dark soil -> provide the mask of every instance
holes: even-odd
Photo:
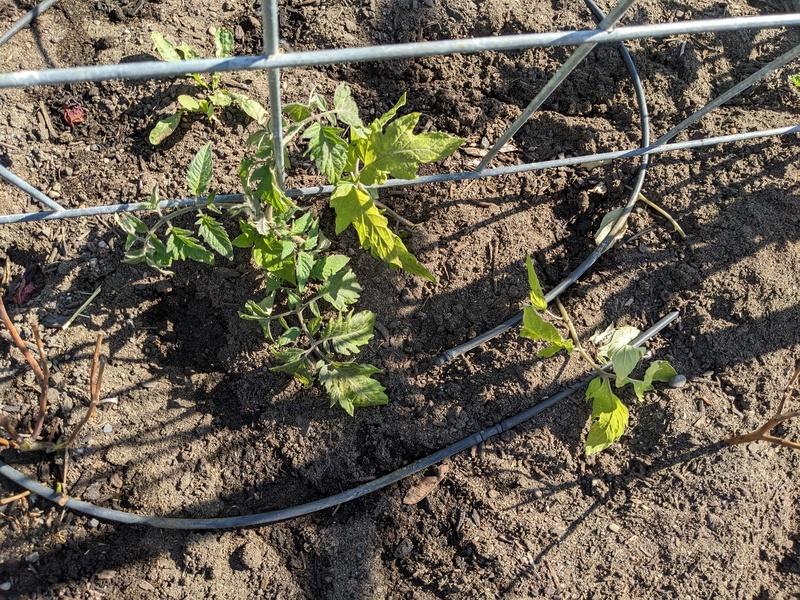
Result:
[[[588,459],[582,451],[591,412],[579,393],[518,428],[452,459],[445,478],[427,499],[411,507],[401,501],[420,476],[334,509],[267,527],[208,533],[166,531],[98,522],[30,497],[0,506],[0,593],[10,597],[239,598],[798,598],[800,588],[799,453],[758,442],[727,449],[720,441],[758,426],[774,413],[799,351],[798,137],[788,136],[657,156],[652,162],[643,193],[674,215],[688,235],[682,240],[659,214],[639,207],[630,220],[628,235],[563,297],[583,338],[613,322],[646,328],[675,308],[682,316],[647,347],[689,378],[684,388],[661,387],[640,403],[627,394],[631,425],[618,444]],[[625,203],[638,162],[621,161],[592,169],[565,168],[474,182],[384,191],[381,200],[419,224],[408,245],[439,280],[436,286],[388,269],[357,249],[350,233],[335,238],[330,210],[313,198],[338,251],[348,253],[365,290],[359,307],[376,312],[381,327],[364,355],[382,370],[389,406],[358,410],[354,418],[328,406],[325,396],[276,372],[259,327],[237,315],[247,299],[258,298],[262,284],[244,252],[220,266],[178,265],[172,278],[122,262],[124,236],[110,217],[0,227],[0,251],[7,257],[12,281],[4,300],[24,336],[31,340],[30,316],[46,325],[72,313],[100,285],[103,291],[71,328],[44,328],[54,390],[46,432],[58,423],[69,433],[85,412],[94,340],[106,335],[103,397],[115,397],[81,433],[69,461],[68,494],[104,506],[158,516],[213,517],[252,514],[320,499],[376,478],[520,412],[583,377],[587,368],[576,356],[537,360],[537,347],[512,330],[466,356],[436,368],[436,356],[515,315],[528,295],[524,256],[533,256],[547,291],[589,255],[602,216]],[[146,135],[189,85],[185,80],[99,83],[0,91],[0,163],[70,207],[142,200],[157,183],[164,198],[184,197],[186,165],[206,141],[214,142],[215,184],[221,192],[238,193],[236,167],[253,124],[233,110],[214,128],[199,120],[187,122],[163,147],[151,148]],[[470,169],[572,51],[559,48],[293,70],[283,73],[285,101],[303,100],[312,88],[329,95],[344,80],[367,115],[384,112],[405,91],[423,125],[468,138],[465,148],[425,173]],[[63,0],[2,48],[0,71],[133,61],[154,57],[149,35],[153,28],[212,55],[211,27],[223,25],[236,32],[237,54],[260,52],[261,27],[253,3],[169,0],[125,4]],[[585,28],[593,21],[580,4],[486,0],[333,2],[281,3],[282,36],[293,50]],[[630,79],[614,46],[597,47],[493,164],[511,164],[634,147],[641,142],[639,116]],[[798,31],[764,30],[632,42],[629,47],[644,82],[654,137],[800,41]],[[800,90],[789,85],[789,68],[769,77],[695,125],[680,140],[797,124]],[[760,14],[777,10],[769,1],[640,3],[623,22],[629,24]],[[0,387],[3,415],[22,425],[36,418],[33,374],[4,335]],[[62,478],[63,457],[3,451],[2,460],[51,487]],[[12,302],[14,286],[33,264],[44,271],[35,295],[20,307]],[[258,72],[222,77],[267,104],[266,79]],[[35,209],[33,200],[3,183],[0,204],[3,214]],[[33,5],[26,0],[0,5],[0,32]],[[72,98],[83,104],[86,120],[72,129],[62,118],[63,104]],[[321,184],[321,178],[300,162],[287,183],[293,187]],[[800,425],[789,421],[777,434],[798,437]],[[0,479],[3,498],[21,490]]]

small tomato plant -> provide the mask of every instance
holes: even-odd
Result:
[[[576,348],[584,360],[593,368],[598,376],[588,384],[585,399],[592,402],[591,426],[586,440],[585,451],[587,456],[605,449],[622,436],[628,424],[629,415],[627,407],[613,391],[611,381],[617,390],[630,383],[639,401],[643,401],[645,392],[654,390],[653,382],[667,382],[677,374],[668,361],[658,360],[651,362],[641,380],[632,378],[631,374],[645,355],[645,349],[631,344],[641,333],[637,328],[626,326],[616,328],[612,325],[603,332],[592,337],[590,341],[599,345],[597,353],[597,362],[592,359],[580,343],[569,316],[560,301],[556,302],[570,333],[570,338],[562,338],[555,326],[543,319],[540,313],[547,309],[547,302],[543,294],[530,257],[526,257],[529,282],[531,305],[523,308],[523,326],[521,335],[534,341],[544,341],[549,344],[536,355],[543,359],[552,356],[563,349],[569,354]]]
[[[212,122],[218,122],[214,110],[225,108],[235,103],[250,117],[261,125],[267,120],[267,113],[261,104],[244,94],[234,92],[220,86],[220,73],[213,73],[209,82],[200,74],[190,74],[199,87],[195,95],[179,95],[177,100],[180,107],[177,112],[159,121],[149,133],[150,144],[158,145],[175,131],[186,113],[203,114]],[[152,37],[155,48],[163,59],[167,61],[193,60],[200,58],[196,51],[185,44],[175,46],[160,33],[154,30]],[[221,27],[216,29],[214,35],[217,58],[232,57],[234,38],[230,31]]]
[[[231,260],[234,248],[250,249],[253,263],[263,272],[266,291],[264,299],[248,301],[239,316],[260,324],[278,364],[273,370],[291,374],[307,387],[316,381],[326,390],[332,407],[337,404],[352,416],[356,407],[380,405],[389,402],[382,385],[372,377],[381,370],[353,359],[372,338],[376,315],[368,310],[353,310],[362,290],[346,256],[329,252],[330,243],[320,228],[320,220],[306,207],[297,206],[285,193],[278,183],[270,131],[262,128],[246,141],[251,150],[242,160],[238,170],[245,201],[229,209],[238,218],[240,234],[232,240],[214,214],[220,212],[213,202],[211,144],[204,146],[190,163],[187,179],[192,196],[209,195],[204,208],[186,207],[164,214],[159,207],[158,187],[154,189],[148,206],[160,216],[151,226],[130,213],[116,216],[127,236],[125,262],[145,263],[167,275],[174,260],[189,259],[211,264],[217,254]],[[413,134],[420,115],[416,113],[394,118],[405,101],[405,95],[386,113],[365,127],[349,89],[344,83],[337,88],[331,108],[320,94],[312,93],[307,104],[286,105],[286,144],[298,137],[307,141],[307,151],[323,176],[335,186],[330,203],[336,214],[335,230],[337,234],[352,224],[363,248],[395,269],[399,268],[433,282],[434,278],[388,226],[388,220],[377,204],[377,191],[367,187],[385,182],[388,176],[415,178],[420,164],[441,160],[454,152],[464,140],[436,132]],[[197,210],[196,233],[171,224],[177,216]]]

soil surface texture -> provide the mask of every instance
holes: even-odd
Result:
[[[647,204],[638,203],[623,238],[561,297],[582,340],[613,323],[645,329],[675,309],[681,316],[646,346],[654,358],[669,360],[685,379],[647,393],[642,403],[625,391],[631,421],[625,435],[604,453],[584,456],[591,410],[579,391],[524,424],[452,457],[428,497],[411,506],[402,502],[411,488],[438,472],[433,468],[349,503],[267,526],[209,531],[184,531],[115,524],[61,508],[33,495],[0,504],[0,598],[453,598],[800,598],[800,451],[759,441],[727,448],[723,440],[753,430],[774,415],[800,352],[800,236],[798,136],[792,135],[657,155],[648,169],[642,194],[673,216],[686,238]],[[376,334],[363,353],[389,394],[388,406],[358,409],[354,417],[328,405],[326,394],[269,369],[275,364],[258,324],[237,316],[248,299],[260,299],[265,283],[245,250],[216,265],[176,264],[172,278],[122,261],[125,237],[111,216],[0,226],[0,261],[7,263],[6,307],[24,339],[34,342],[30,319],[40,322],[52,378],[44,435],[70,433],[87,412],[94,340],[104,334],[103,404],[73,442],[65,482],[69,496],[103,507],[162,517],[205,518],[250,515],[316,501],[369,482],[527,409],[589,375],[577,353],[539,360],[540,345],[520,337],[519,327],[440,367],[437,356],[516,315],[528,297],[525,255],[531,255],[547,292],[591,254],[602,217],[626,202],[640,161],[628,158],[608,164],[567,167],[476,181],[382,190],[380,200],[418,226],[406,243],[439,280],[435,285],[386,267],[361,250],[352,231],[335,237],[332,211],[322,197],[308,197],[336,251],[347,254],[364,290],[359,307],[377,313]],[[157,183],[163,199],[187,197],[186,168],[200,146],[213,141],[215,186],[220,193],[239,193],[237,168],[255,124],[237,109],[223,112],[219,124],[188,118],[161,147],[148,144],[148,132],[193,85],[181,80],[114,81],[0,91],[0,164],[70,208],[146,200]],[[470,170],[575,49],[563,47],[285,70],[282,74],[284,102],[303,101],[313,89],[330,98],[338,83],[348,82],[365,118],[383,113],[406,91],[409,110],[423,113],[419,125],[468,139],[450,159],[422,168],[422,174]],[[0,72],[152,60],[154,30],[212,57],[214,27],[233,31],[237,56],[261,52],[260,3],[225,0],[62,0],[1,48]],[[584,4],[551,0],[280,0],[280,28],[285,51],[591,28],[595,22]],[[640,114],[632,81],[615,45],[597,46],[492,163],[501,166],[638,147],[642,141]],[[800,31],[780,29],[669,37],[627,43],[646,95],[653,139],[800,41]],[[799,65],[789,64],[691,126],[677,141],[797,124],[800,90],[788,81]],[[621,21],[627,25],[786,12],[781,1],[638,2]],[[36,420],[38,395],[32,371],[3,328],[0,350],[0,414],[23,432]],[[64,455],[3,449],[1,460],[51,488],[64,478]],[[222,74],[224,84],[269,104],[264,72]],[[288,187],[320,186],[324,179],[292,148]],[[1,213],[37,210],[36,202],[4,181],[0,186]],[[0,33],[34,6],[32,0],[1,0]],[[800,440],[800,418],[777,427],[775,435]],[[60,326],[99,287],[100,293],[68,329]],[[0,477],[0,497],[7,499],[23,490]],[[64,114],[78,103],[84,112],[80,123]]]

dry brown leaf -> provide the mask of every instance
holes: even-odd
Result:
[[[445,463],[444,465],[439,465],[437,475],[424,477],[417,485],[411,487],[403,499],[403,503],[407,505],[414,505],[420,502],[428,496],[444,478],[449,468]]]

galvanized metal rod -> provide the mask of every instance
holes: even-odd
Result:
[[[45,0],[35,7],[14,23],[8,31],[0,37],[0,46],[1,46],[25,27],[36,17],[44,12],[57,2],[59,0]]]
[[[284,188],[285,172],[283,146],[283,132],[280,80],[280,68],[271,68],[267,70],[270,105],[272,136],[272,141],[277,181],[280,188]],[[263,53],[268,57],[278,55],[279,45],[278,8],[276,0],[262,0]]]
[[[405,59],[448,54],[514,50],[537,47],[579,45],[589,43],[610,43],[636,39],[665,37],[683,34],[706,33],[746,29],[780,28],[800,25],[800,13],[704,20],[620,27],[611,31],[593,30],[526,34],[453,40],[447,40],[353,48],[319,50],[262,56],[219,58],[174,62],[157,61],[17,72],[0,75],[0,88],[63,84],[114,79],[161,78],[183,77],[187,72],[198,73],[285,68],[343,63]]]
[[[0,164],[0,178],[5,180],[14,185],[49,208],[53,209],[56,213],[64,211],[64,208],[45,194],[32,186],[4,167]]]
[[[475,170],[480,171],[485,169],[501,149],[522,127],[569,75],[584,59],[598,43],[590,42],[580,46],[564,63],[561,67],[550,79],[514,122],[506,130],[480,162]],[[598,25],[598,29],[605,31],[612,29],[636,0],[621,0]]]
[[[422,176],[412,180],[391,179],[382,185],[369,187],[377,189],[486,178],[495,176],[519,174],[525,172],[644,156],[683,150],[688,150],[735,142],[766,138],[775,136],[800,133],[800,125],[735,134],[667,144],[657,147],[640,148],[517,165],[487,169],[481,172],[473,171]],[[147,202],[106,205],[76,209],[66,209],[56,212],[25,213],[0,216],[0,225],[18,223],[113,214],[123,212],[130,212],[152,209]],[[207,203],[207,197],[164,200],[158,206],[163,209],[178,208],[194,205],[201,207]],[[295,197],[332,193],[333,185],[291,189],[286,192],[289,197]],[[239,203],[245,199],[243,194],[220,195],[215,196],[215,203],[222,205]]]
[[[789,51],[775,59],[712,101],[677,125],[653,142],[652,147],[662,145],[699,120],[708,113],[742,92],[756,82],[794,59],[800,55],[800,44]]]

